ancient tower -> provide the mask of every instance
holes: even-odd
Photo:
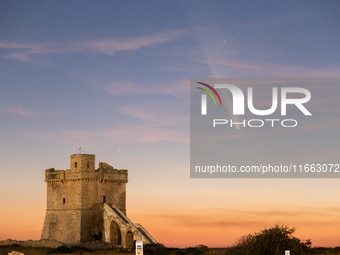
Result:
[[[67,244],[78,244],[82,242],[86,242],[100,240],[124,247],[131,248],[134,239],[139,239],[147,243],[157,243],[141,225],[132,223],[126,216],[126,184],[128,181],[128,174],[127,170],[118,170],[105,163],[100,163],[98,169],[95,169],[95,155],[87,154],[71,154],[70,169],[64,170],[56,170],[53,168],[45,170],[45,181],[47,184],[47,203],[46,214],[41,239],[54,239]]]

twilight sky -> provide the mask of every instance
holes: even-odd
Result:
[[[53,167],[60,170],[69,168],[69,156],[78,152],[80,145],[85,153],[96,154],[96,162],[103,161],[119,169],[129,169],[129,182],[127,186],[127,213],[132,221],[141,223],[158,241],[168,246],[186,247],[201,244],[217,247],[231,245],[241,236],[277,224],[283,224],[297,228],[296,236],[302,239],[312,239],[313,246],[339,246],[340,226],[340,179],[190,179],[189,172],[189,79],[197,77],[274,78],[340,78],[340,3],[336,1],[245,1],[0,1],[0,217],[0,239],[39,239],[45,214],[46,188],[44,181],[44,170]],[[314,128],[309,126],[299,132],[310,134],[298,140],[305,163],[319,156],[321,164],[330,159],[339,159],[338,132],[340,128],[339,104],[340,88],[332,87],[328,93],[333,96],[312,110],[330,115],[315,117]],[[320,146],[324,149],[320,155],[307,154],[309,146]],[[291,150],[290,143],[283,143],[280,150]],[[263,146],[272,146],[269,138]],[[310,142],[311,137],[318,138],[317,142]],[[327,94],[327,87],[319,92]]]

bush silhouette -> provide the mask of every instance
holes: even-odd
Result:
[[[69,247],[65,245],[62,245],[48,252],[48,254],[70,254],[76,252],[81,252],[90,251],[90,250],[84,247],[80,246],[75,246]]]
[[[50,254],[66,254],[71,253],[74,251],[68,247],[69,246],[63,245],[54,249],[47,253]]]
[[[166,249],[164,245],[159,243],[155,244],[148,244],[144,245],[143,250],[145,255],[157,255],[164,254],[166,253]]]
[[[295,232],[295,228],[290,228],[286,226],[280,226],[276,225],[276,226],[269,229],[266,229],[254,234],[250,234],[241,238],[237,242],[226,254],[231,255],[236,255],[240,254],[245,255],[280,255],[285,254],[285,250],[290,250],[290,253],[296,255],[300,255],[304,254],[309,251],[311,243],[310,239],[305,241],[301,241],[301,240],[291,235]]]

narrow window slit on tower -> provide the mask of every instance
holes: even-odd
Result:
[[[66,198],[63,198],[63,199],[62,203],[65,204],[66,202]]]
[[[77,162],[75,162],[75,169],[77,166]]]
[[[105,196],[101,196],[101,203],[105,203]]]
[[[89,168],[89,162],[87,162],[87,168]]]

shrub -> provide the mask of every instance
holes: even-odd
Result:
[[[71,246],[70,248],[73,252],[78,251],[87,251],[87,252],[91,251],[91,250],[85,247],[81,246]]]
[[[69,247],[65,245],[64,245],[57,248],[51,250],[48,254],[68,254],[76,252],[80,252],[91,251],[85,247],[79,246],[75,246]]]
[[[176,255],[188,255],[189,253],[185,250],[180,250],[176,252]]]
[[[157,255],[166,254],[166,249],[164,245],[159,243],[155,244],[148,244],[144,245],[143,249],[143,253],[146,255]]]
[[[280,226],[276,225],[275,227],[268,229],[263,230],[253,235],[249,234],[246,236],[241,237],[233,247],[226,254],[232,255],[236,255],[240,254],[245,255],[275,255],[284,254],[285,250],[290,250],[291,254],[298,255],[304,254],[309,251],[311,243],[310,240],[303,241],[291,235],[295,232],[295,228],[290,228],[286,226]]]
[[[177,255],[193,255],[200,254],[204,254],[206,253],[202,250],[198,248],[197,248],[189,247],[191,248],[182,249],[177,251],[176,254]]]
[[[47,253],[50,254],[64,254],[71,253],[74,251],[68,247],[69,246],[63,245],[61,246],[60,246],[54,249]]]

